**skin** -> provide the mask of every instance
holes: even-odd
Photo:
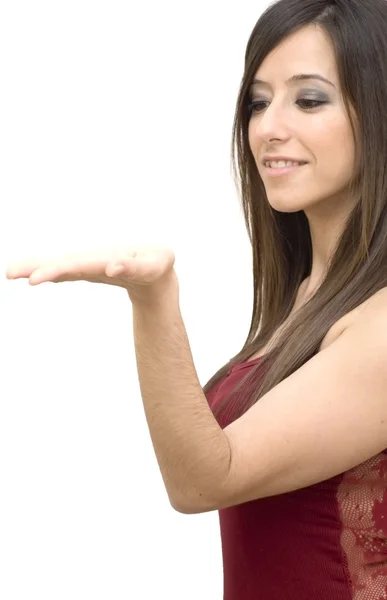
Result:
[[[322,29],[315,26],[308,26],[293,34],[276,47],[264,60],[255,74],[255,79],[263,80],[265,84],[251,84],[250,99],[253,107],[249,123],[249,144],[265,188],[270,206],[278,211],[290,213],[303,210],[309,222],[313,249],[313,263],[310,277],[304,281],[301,290],[303,297],[309,297],[321,282],[331,253],[343,227],[344,222],[354,205],[348,186],[353,173],[355,156],[355,141],[344,103],[334,51],[328,35]],[[293,173],[272,179],[262,162],[264,154],[287,156],[309,163]],[[318,73],[334,85],[314,79],[287,83],[288,78],[301,73],[305,74]],[[309,100],[324,102],[321,106]]]

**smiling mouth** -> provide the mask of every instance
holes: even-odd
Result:
[[[299,163],[287,166],[280,166],[264,165],[264,167],[266,174],[272,177],[277,177],[283,175],[294,173],[298,170],[301,169],[309,163]]]

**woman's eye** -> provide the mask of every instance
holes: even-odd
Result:
[[[257,101],[250,103],[247,107],[249,116],[250,116],[254,113],[258,113],[262,111],[262,109],[266,107],[262,106],[269,103],[266,101]]]
[[[321,101],[309,99],[301,99],[297,101],[298,106],[299,105],[306,110],[316,108],[326,103],[325,101]]]
[[[303,110],[311,110],[320,106],[326,104],[326,101],[322,101],[310,99],[301,99],[296,102]],[[251,117],[252,114],[262,112],[269,101],[256,101],[251,103],[247,105],[248,115]]]

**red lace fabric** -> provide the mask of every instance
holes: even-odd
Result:
[[[337,497],[342,524],[341,543],[346,559],[348,576],[352,583],[354,600],[387,600],[387,458],[386,451],[345,473],[337,491]]]

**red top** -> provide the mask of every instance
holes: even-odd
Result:
[[[387,450],[349,471],[303,489],[242,504],[219,511],[222,544],[224,579],[224,600],[387,600]],[[257,364],[260,358],[232,366],[225,378],[208,393],[208,402],[212,409],[227,395],[250,366]],[[222,428],[230,424],[218,421]]]

